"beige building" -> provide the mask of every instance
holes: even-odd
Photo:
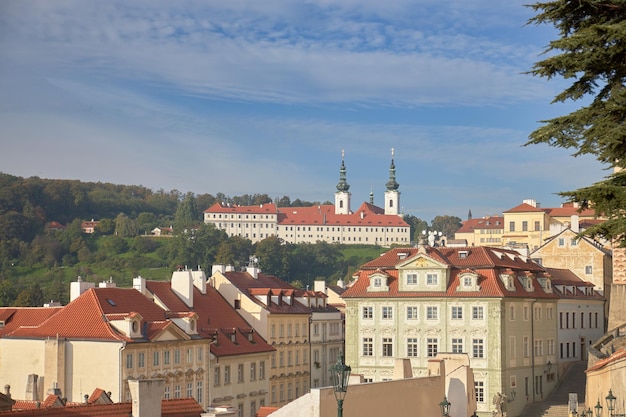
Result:
[[[202,338],[210,353],[205,359],[206,382],[210,388],[207,403],[210,407],[231,407],[237,410],[239,417],[254,417],[258,409],[269,403],[269,367],[270,357],[275,351],[236,311],[234,306],[221,296],[215,288],[207,285],[207,280],[203,271],[180,270],[173,272],[171,281],[147,281],[140,277],[134,279],[134,287],[167,311],[171,320],[181,322],[192,313],[198,316],[197,335]]]
[[[410,227],[402,218],[400,211],[400,194],[395,176],[395,166],[392,154],[389,179],[386,185],[384,208],[376,207],[371,193],[369,203],[365,202],[354,212],[351,208],[351,196],[346,178],[346,172],[343,156],[340,172],[340,178],[335,195],[335,204],[320,205],[309,207],[278,207],[274,204],[264,204],[257,206],[236,206],[226,205],[219,202],[204,211],[204,222],[210,224],[226,232],[228,236],[238,236],[250,239],[253,243],[274,235],[288,243],[315,243],[319,241],[346,244],[368,244],[386,246],[397,244],[405,245],[410,243]]]
[[[111,392],[111,398],[117,402],[131,401],[128,380],[152,378],[164,378],[166,398],[194,397],[200,404],[207,405],[208,391],[206,361],[209,353],[206,341],[198,337],[197,332],[190,329],[189,333],[168,317],[167,312],[133,289],[114,288],[110,282],[101,288],[91,288],[83,284],[81,293],[69,304],[39,323],[32,325],[10,323],[20,318],[8,309],[2,309],[5,325],[13,326],[12,331],[3,334],[0,340],[0,380],[11,386],[14,398],[41,400],[49,389],[61,393],[68,401],[81,402],[84,396],[99,387]],[[197,328],[197,314],[193,313],[180,319],[190,328]]]
[[[312,341],[315,336],[320,370],[342,343],[340,313],[333,307],[326,305],[326,295],[312,291],[298,290],[289,284],[273,276],[262,274],[256,266],[249,266],[245,272],[235,271],[232,267],[214,265],[210,282],[230,304],[234,305],[239,314],[277,351],[271,355],[269,372],[270,378],[270,396],[269,405],[279,407],[309,391],[312,381],[311,366],[316,366],[312,361]],[[335,333],[339,326],[339,336]],[[318,326],[311,326],[312,322]],[[317,328],[318,334],[314,334]]]
[[[591,210],[579,211],[579,207],[572,203],[565,203],[559,208],[542,208],[534,199],[526,199],[522,204],[505,211],[502,216],[488,216],[464,221],[462,226],[455,234],[455,239],[465,239],[468,246],[481,246],[504,247],[515,249],[526,255],[542,246],[544,241],[568,228],[577,231],[588,227],[601,221],[595,217],[595,212]],[[606,246],[604,241],[601,245]]]
[[[445,397],[451,404],[450,417],[470,417],[475,410],[475,404],[473,390],[473,374],[466,355],[448,355],[429,360],[427,376],[415,377],[409,375],[396,374],[393,380],[384,382],[364,383],[360,375],[352,373],[343,405],[343,417],[377,416],[392,415],[396,417],[412,417],[416,415],[441,416],[440,404]],[[296,400],[271,414],[272,417],[323,417],[337,415],[337,404],[332,387],[312,389],[310,393]],[[405,368],[401,362],[396,368]]]
[[[416,248],[397,248],[363,265],[355,275],[355,281],[343,295],[346,305],[346,362],[368,382],[392,380],[394,361],[399,358],[409,358],[414,376],[428,376],[428,362],[442,353],[467,354],[474,373],[474,391],[478,416],[492,416],[493,400],[499,393],[505,396],[509,416],[517,416],[526,404],[542,400],[554,389],[559,375],[558,367],[548,365],[557,363],[557,295],[553,292],[550,275],[539,265],[511,250],[483,247],[450,248],[421,246]]]

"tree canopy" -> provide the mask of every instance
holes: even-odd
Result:
[[[624,85],[626,69],[626,4],[623,0],[558,0],[530,5],[537,14],[528,23],[553,25],[559,33],[559,38],[551,41],[545,51],[546,58],[535,63],[529,74],[548,79],[561,77],[570,84],[554,98],[553,103],[581,100],[584,104],[580,108],[568,114],[542,121],[543,125],[531,133],[527,144],[547,144],[551,146],[575,150],[573,156],[592,155],[615,171],[603,181],[571,191],[564,191],[559,194],[572,201],[580,203],[581,209],[592,208],[599,215],[606,216],[608,220],[583,232],[591,237],[598,236],[615,240],[622,246],[626,246],[626,172],[626,127],[626,89]]]

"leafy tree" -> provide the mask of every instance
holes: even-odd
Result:
[[[125,239],[119,236],[107,236],[103,238],[102,249],[106,254],[111,255],[115,255],[123,253],[128,250],[128,244]]]
[[[116,218],[115,223],[115,234],[120,237],[127,237],[136,236],[138,233],[137,225],[135,221],[131,219],[124,213],[120,213]]]
[[[291,262],[290,245],[283,242],[282,240],[275,236],[271,236],[260,241],[255,244],[255,255],[258,259],[260,268],[264,273],[277,276],[283,279],[287,280],[290,275]]]
[[[175,214],[174,225],[174,230],[176,233],[180,233],[186,229],[188,229],[195,225],[200,223],[200,218],[195,198],[193,193],[187,193],[184,199],[179,204]]]
[[[202,224],[196,229],[191,230],[186,233],[180,233],[171,239],[157,252],[169,259],[171,266],[185,265],[192,267],[200,266],[207,271],[210,266],[214,264],[220,244],[228,238],[225,232],[216,228],[212,225]]]
[[[31,287],[24,289],[18,294],[16,299],[13,305],[21,307],[39,307],[43,306],[44,300],[44,295],[39,283],[34,283]]]
[[[252,252],[252,244],[250,240],[237,236],[233,236],[228,239],[223,241],[220,245],[217,252],[215,262],[218,264],[229,265],[233,265],[236,267],[246,265]]]
[[[460,218],[455,216],[444,215],[442,216],[437,216],[431,221],[431,225],[432,229],[438,232],[442,232],[443,236],[449,239],[454,237],[455,232],[462,226],[462,222]]]
[[[4,307],[12,305],[14,303],[17,294],[15,285],[10,280],[6,279],[0,279],[0,306]]]
[[[99,234],[106,235],[110,235],[114,233],[116,225],[115,220],[114,220],[110,218],[102,218],[99,222],[95,229]]]
[[[428,223],[424,220],[412,215],[405,215],[404,220],[410,225],[411,231],[410,233],[412,241],[419,242],[423,230],[428,230],[429,228]]]
[[[139,254],[143,254],[147,253],[152,252],[158,247],[157,243],[152,239],[150,237],[136,236],[132,241],[130,246],[133,251]]]
[[[136,220],[138,229],[141,234],[149,234],[151,230],[158,226],[158,222],[157,217],[154,213],[150,212],[143,212],[138,215]]]
[[[581,208],[592,208],[599,214],[609,217],[607,221],[586,230],[583,234],[615,239],[624,247],[626,242],[626,170],[626,129],[624,123],[626,119],[626,59],[626,2],[619,0],[579,0],[575,1],[557,0],[530,5],[537,14],[528,23],[553,25],[559,33],[559,38],[550,42],[544,53],[549,56],[535,63],[529,74],[549,79],[560,77],[571,83],[553,99],[553,103],[583,100],[584,106],[568,114],[542,121],[543,125],[530,134],[527,144],[547,144],[551,146],[575,150],[573,156],[592,155],[599,161],[614,169],[614,173],[602,181],[580,189],[559,193],[570,200],[581,203]]]

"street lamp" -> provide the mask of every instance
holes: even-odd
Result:
[[[439,403],[441,409],[442,417],[449,417],[449,413],[451,404],[447,399],[447,398],[444,394],[444,398],[443,401]]]
[[[598,398],[597,405],[593,408],[595,408],[595,417],[602,417],[602,410],[603,408],[600,403],[599,399]]]
[[[583,412],[583,417],[593,417],[593,412],[591,408],[592,407],[588,407],[586,411],[585,409]]]
[[[339,353],[337,362],[330,367],[330,371],[334,389],[334,394],[338,404],[338,417],[343,417],[343,402],[347,391],[349,378],[351,371],[351,367],[345,364],[343,356],[343,353]]]
[[[609,412],[609,416],[613,417],[613,412],[615,409],[616,398],[613,394],[611,389],[610,388],[609,393],[605,399],[606,399],[607,408]]]

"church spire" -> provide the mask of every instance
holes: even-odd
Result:
[[[374,205],[374,196],[373,189],[371,188],[369,196],[369,203],[372,205]]]
[[[342,161],[340,171],[340,180],[336,187],[339,192],[346,192],[348,191],[350,187],[346,179],[346,169],[344,161],[345,157],[345,152],[346,151],[342,150]]]
[[[397,191],[399,187],[399,185],[396,180],[395,166],[394,161],[394,155],[395,151],[393,147],[391,150],[392,158],[391,160],[389,180],[386,185],[386,189],[389,191]]]

